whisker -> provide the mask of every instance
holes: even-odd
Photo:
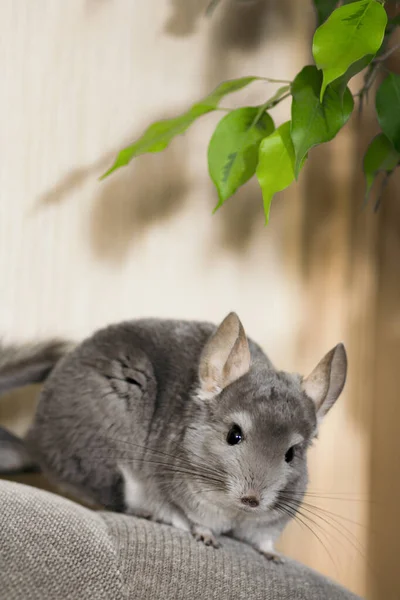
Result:
[[[301,499],[300,495],[297,497],[294,495],[283,492],[281,496],[290,500],[294,499],[297,503],[300,501],[302,506],[306,506],[312,509],[315,509],[324,512],[330,516],[338,518],[365,529],[367,528],[366,525],[348,518],[338,513],[333,512],[328,510],[321,506],[315,505],[317,504],[312,504]]]
[[[349,518],[337,513],[335,513],[324,508],[316,505],[311,504],[307,502],[303,502],[302,505],[308,507],[312,509],[318,510],[328,515],[332,518],[336,519],[340,519],[357,526],[364,529],[368,529],[366,525],[357,521],[350,519]]]
[[[175,454],[171,454],[142,446],[128,442],[125,442],[133,446],[137,447],[151,453],[176,460],[183,466],[193,467],[194,465],[199,468],[204,472],[210,473],[210,475],[221,476],[222,472],[215,469],[211,468],[207,465],[197,463],[189,460],[181,456]],[[109,456],[114,457],[115,455],[111,449],[106,451],[110,453]],[[103,448],[98,447],[99,451]],[[96,448],[93,445],[92,448]],[[124,453],[124,458],[126,456]]]
[[[322,520],[331,527],[352,546],[355,551],[365,560],[367,565],[369,568],[372,575],[376,578],[383,578],[383,573],[379,573],[372,562],[368,558],[365,550],[362,545],[354,534],[345,528],[344,528],[351,536],[355,538],[356,542],[357,543],[353,543],[341,530],[337,528],[330,522],[319,515],[315,514],[314,516]],[[340,543],[342,543],[334,536],[333,536],[331,531],[329,531],[329,535],[334,539]],[[309,518],[309,516],[302,513],[305,518]],[[327,531],[319,525],[320,530]],[[344,526],[338,523],[338,525]]]
[[[164,472],[186,474],[194,477],[194,476],[210,482],[214,481],[215,482],[221,484],[222,482],[221,478],[217,478],[209,475],[208,473],[204,473],[200,470],[191,469],[157,461],[153,461],[148,459],[142,458],[128,458],[122,457],[116,459],[114,455],[113,458],[119,462],[131,463],[135,463],[150,464],[157,466],[163,466]],[[92,457],[100,460],[108,457],[102,456]],[[160,472],[156,475],[159,476]]]
[[[337,571],[337,564],[329,550],[323,541],[318,534],[314,531],[310,525],[299,516],[297,511],[290,507],[283,505],[279,503],[276,508],[285,514],[289,516],[295,521],[297,521],[309,530],[322,546],[326,552],[333,564]],[[319,525],[314,523],[317,527]],[[312,522],[309,518],[308,520]]]
[[[176,459],[191,466],[193,465],[193,461],[190,461],[187,457],[183,456],[179,449],[179,454],[173,454],[163,451],[154,449],[147,446],[137,444],[128,440],[122,440],[115,438],[110,438],[115,441],[144,450],[145,452],[149,452],[167,457]],[[220,471],[208,465],[201,465],[204,470],[214,474],[215,475],[221,475]],[[202,461],[203,461],[202,457],[191,451],[194,456]]]
[[[314,492],[306,491],[304,495],[305,497],[309,497],[315,499],[327,499],[337,501],[347,501],[364,503],[369,504],[376,504],[377,502],[371,499],[366,495],[354,495],[343,493],[338,493],[318,492],[320,493]]]
[[[314,512],[310,509],[302,505],[299,511],[302,515],[306,517],[303,511],[311,514],[325,523],[335,531],[341,536],[359,553],[362,558],[365,558],[364,549],[359,541],[355,535],[347,528],[343,525],[339,523],[334,523],[326,518]],[[333,538],[342,545],[344,544],[335,537]],[[336,525],[339,525],[344,530],[342,530]],[[332,535],[331,531],[329,535]]]

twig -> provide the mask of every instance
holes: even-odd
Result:
[[[251,127],[255,126],[265,111],[274,107],[282,101],[289,97],[292,94],[289,92],[278,98],[274,100],[269,100],[264,103],[260,108],[251,126]],[[232,112],[235,108],[220,107],[220,106],[215,109],[218,111],[228,112]]]
[[[211,16],[218,5],[220,1],[221,0],[211,0],[208,5],[205,13],[207,17]]]
[[[291,96],[291,92],[289,92],[278,98],[272,101],[269,101],[269,103],[266,108],[266,110],[275,107],[276,105],[290,96]]]
[[[387,186],[390,178],[394,172],[394,170],[391,171],[386,173],[382,183],[380,189],[374,208],[374,212],[376,213],[381,205],[382,197]]]
[[[364,85],[355,96],[359,98],[359,115],[360,117],[362,112],[364,103],[364,99],[368,100],[368,95],[369,91],[374,83],[380,69],[383,63],[371,63],[368,68],[364,77]]]
[[[259,79],[272,83],[277,83],[292,84],[292,80],[277,79],[265,77],[259,77]]]
[[[385,60],[400,48],[400,43],[387,50],[386,49],[391,37],[392,31],[387,30],[380,51],[381,53],[372,60],[367,69],[364,79],[364,85],[356,95],[360,98],[359,111],[359,115],[361,115],[364,102],[364,98],[368,100],[368,92],[374,83],[380,68],[384,68],[384,64]]]
[[[291,94],[289,91],[288,93],[273,101],[270,100],[272,99],[267,100],[260,108],[252,123],[251,124],[251,128],[255,126],[261,118],[265,111],[275,106],[280,102],[290,96]]]
[[[391,48],[384,53],[380,55],[373,59],[372,63],[379,63],[384,61],[400,48],[400,44],[397,44]]]

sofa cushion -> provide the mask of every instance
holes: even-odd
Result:
[[[227,538],[222,538],[223,546],[217,550],[195,542],[189,534],[170,527],[124,515],[92,511],[57,495],[13,482],[0,481],[0,597],[15,600],[69,599],[74,600],[126,600],[184,600],[193,598],[227,600],[357,600],[355,596],[304,566],[289,560],[282,566],[270,563],[248,546]]]

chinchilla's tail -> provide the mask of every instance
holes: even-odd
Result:
[[[59,360],[69,352],[74,347],[71,343],[58,340],[33,344],[26,344],[19,346],[13,346],[5,345],[0,342],[0,395],[12,389],[35,383],[40,383],[45,380]]]
[[[67,354],[74,346],[70,343],[57,340],[34,344],[27,344],[19,346],[10,346],[0,343],[0,396],[13,389],[36,383],[40,383],[44,381],[61,358]],[[23,441],[4,428],[0,426],[0,474],[8,474],[34,470],[38,470]]]
[[[0,426],[0,475],[9,475],[27,472],[37,472],[41,470],[35,462],[23,440],[18,437],[4,428]]]

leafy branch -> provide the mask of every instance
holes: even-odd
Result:
[[[221,110],[226,113],[218,123],[209,143],[208,152],[209,173],[218,193],[216,210],[253,176],[257,177],[263,197],[265,217],[268,223],[271,204],[274,196],[297,180],[311,150],[317,145],[331,141],[347,123],[353,111],[355,98],[361,110],[387,58],[398,50],[400,46],[390,46],[391,35],[400,24],[400,14],[389,20],[383,1],[374,0],[314,0],[318,26],[313,36],[312,51],[315,65],[306,65],[292,81],[250,76],[223,82],[210,94],[195,104],[182,115],[153,123],[136,142],[120,151],[114,163],[102,178],[106,177],[141,154],[159,152],[165,149],[176,136],[184,134],[194,121],[211,112]],[[389,72],[376,92],[375,107],[381,131],[371,142],[365,154],[363,164],[366,183],[366,202],[379,172],[385,174],[384,185],[400,163],[400,75]],[[222,108],[219,103],[229,94],[264,81],[281,85],[274,94],[259,106],[245,106],[235,109]],[[269,112],[277,105],[291,97],[291,118],[277,129]],[[349,81],[363,70],[364,78],[362,88],[353,96],[348,87]],[[210,11],[216,7],[218,0],[213,0],[208,7]],[[374,208],[379,206],[379,196]]]

